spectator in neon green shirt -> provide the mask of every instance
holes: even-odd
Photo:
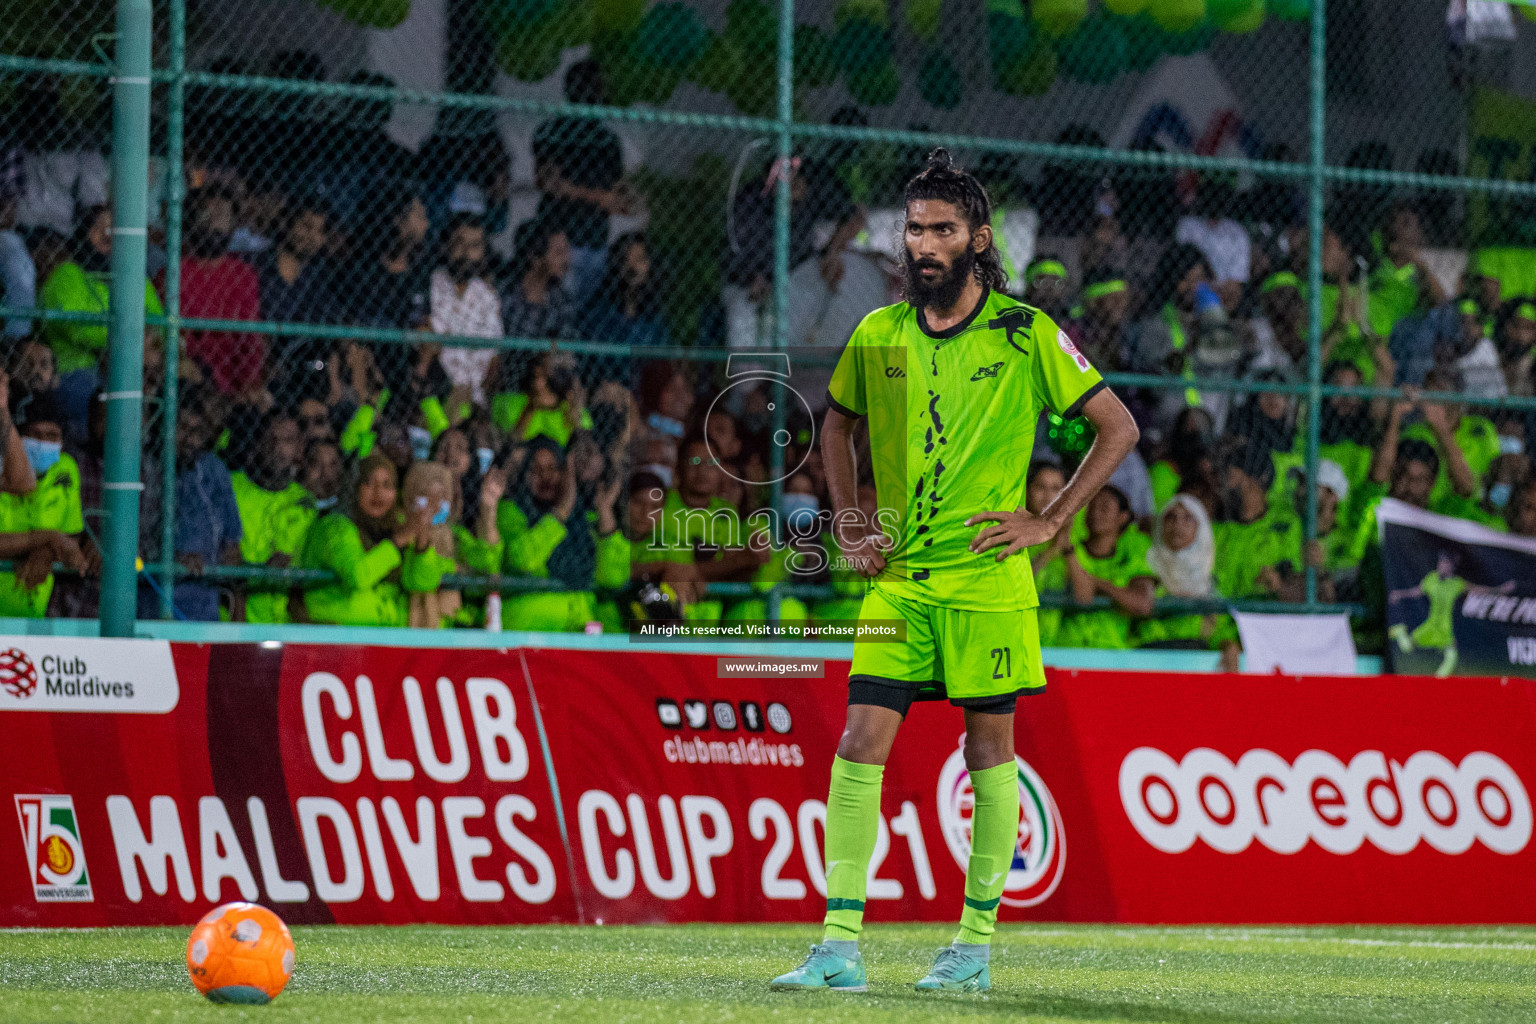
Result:
[[[661,478],[646,470],[639,470],[631,476],[623,530],[630,549],[630,575],[633,580],[649,582],[669,587],[684,607],[699,597],[702,589],[693,561],[693,551],[679,547],[667,547],[661,544],[661,526],[666,497],[666,487]]]
[[[1369,321],[1372,332],[1380,339],[1388,339],[1397,323],[1406,317],[1444,304],[1449,298],[1423,257],[1424,235],[1417,211],[1410,204],[1398,204],[1388,211],[1383,224],[1385,256],[1370,276],[1370,306]]]
[[[491,407],[492,420],[515,441],[527,441],[539,436],[547,437],[563,446],[569,443],[572,435],[577,429],[592,430],[593,422],[586,408],[586,392],[576,372],[574,359],[567,354],[551,353],[530,364],[518,391],[502,391],[493,397]]]
[[[84,559],[75,537],[83,531],[79,470],[72,457],[62,452],[62,412],[52,395],[38,395],[26,402],[17,414],[23,422],[18,434],[6,407],[0,406],[5,432],[5,479],[14,487],[22,466],[37,485],[20,494],[8,489],[0,493],[0,557],[15,561],[15,570],[0,573],[0,617],[44,618],[53,588],[52,568],[56,560],[75,570],[84,567]]]
[[[1228,453],[1223,470],[1222,519],[1213,526],[1216,548],[1216,587],[1223,597],[1233,599],[1267,596],[1275,593],[1281,578],[1280,571],[1286,547],[1299,527],[1288,510],[1269,500],[1275,469],[1270,451],[1262,446],[1250,444]]]
[[[1481,496],[1481,483],[1493,462],[1501,454],[1498,428],[1484,416],[1467,413],[1461,403],[1438,403],[1419,400],[1416,404],[1423,420],[1400,429],[1403,440],[1420,440],[1434,445],[1442,455],[1440,468],[1429,497],[1429,510],[1442,514],[1466,518],[1475,518],[1472,512]],[[1460,391],[1460,378],[1454,368],[1438,367],[1425,376],[1425,389],[1433,391],[1455,393]]]
[[[418,550],[418,559],[435,574],[440,585],[414,590],[408,594],[408,625],[413,628],[438,629],[455,624],[465,607],[458,591],[440,586],[441,576],[455,572],[458,567],[455,555],[457,546],[455,531],[456,506],[452,476],[446,466],[436,462],[415,462],[407,471],[401,485],[401,505],[408,511],[423,510],[429,519],[424,531],[426,546]]]
[[[661,544],[668,548],[689,551],[701,582],[749,581],[758,568],[768,562],[771,553],[765,545],[752,545],[736,508],[718,496],[721,489],[721,470],[702,437],[687,441],[679,450],[678,487],[668,492],[663,512]],[[718,620],[723,612],[723,601],[706,596],[686,609],[693,621]]]
[[[38,298],[41,308],[66,312],[105,314],[109,313],[112,240],[112,213],[108,205],[92,206],[83,213],[71,245],[71,258],[57,266],[44,283]],[[46,322],[45,334],[55,354],[66,431],[73,437],[84,437],[89,397],[100,383],[98,365],[107,348],[108,325],[104,323],[60,320]],[[153,285],[145,279],[145,313],[159,316],[163,311]],[[146,328],[146,344],[152,329]]]
[[[391,460],[377,453],[362,459],[344,496],[343,510],[321,518],[309,532],[302,559],[303,567],[331,570],[338,577],[334,582],[305,590],[305,606],[311,622],[358,626],[406,626],[409,621],[409,594],[438,590],[444,570],[440,559],[431,551],[430,514],[425,506],[401,509],[397,471]]]
[[[345,477],[344,463],[338,443],[330,439],[316,439],[306,442],[299,472],[299,482],[309,495],[309,502],[318,514],[328,514],[338,506]]]
[[[1067,524],[1052,538],[1027,549],[1037,594],[1040,598],[1050,594],[1060,598],[1065,597],[1067,580],[1066,554],[1071,548],[1072,524]],[[1061,467],[1053,462],[1037,461],[1030,468],[1026,482],[1026,508],[1033,514],[1039,515],[1065,489],[1066,477]],[[1043,602],[1036,613],[1041,646],[1054,646],[1063,613],[1061,607],[1047,607]]]
[[[595,589],[619,589],[630,578],[630,545],[617,523],[616,504],[623,483],[616,473],[605,474],[593,490],[582,487],[565,449],[546,437],[537,437],[527,445],[527,454],[508,498],[499,504],[498,525],[505,544],[504,571],[510,575],[548,579],[560,589],[520,593],[503,599],[503,624],[509,629],[550,632],[583,630],[587,622],[598,621]]]
[[[244,565],[285,569],[300,557],[306,536],[317,515],[310,495],[295,478],[301,451],[300,429],[296,420],[285,410],[271,410],[259,420],[245,447],[245,467],[231,475],[231,484],[241,519],[240,553]],[[268,585],[254,582],[246,587],[244,619],[250,623],[289,623],[289,585]]]
[[[1115,487],[1107,485],[1089,502],[1087,518],[1088,536],[1065,556],[1067,578],[1075,601],[1086,605],[1099,596],[1110,598],[1111,608],[1065,612],[1055,640],[1057,646],[1124,649],[1135,646],[1131,619],[1148,616],[1153,610],[1156,575],[1145,559],[1151,542],[1134,524],[1129,499]]]

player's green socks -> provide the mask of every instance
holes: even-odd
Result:
[[[969,775],[974,796],[971,851],[966,873],[964,906],[956,943],[989,944],[995,927],[997,910],[1012,862],[1018,837],[1019,805],[1018,771],[1013,760]]]
[[[829,940],[857,940],[862,927],[869,864],[878,837],[880,796],[884,766],[851,762],[834,755],[827,807],[825,846],[827,893],[827,911],[825,919],[825,938]]]

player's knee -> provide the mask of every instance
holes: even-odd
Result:
[[[887,738],[871,730],[850,727],[844,731],[839,743],[837,755],[846,761],[867,764],[885,764],[889,753],[890,743]]]
[[[986,737],[968,733],[964,744],[964,757],[968,772],[979,771],[1012,761],[1015,757],[1010,737]]]

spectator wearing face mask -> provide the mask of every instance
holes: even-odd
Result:
[[[186,211],[187,223],[181,267],[181,315],[193,319],[260,320],[261,306],[257,275],[250,265],[228,252],[234,226],[235,208],[233,195],[222,187],[206,186],[188,195]],[[216,388],[223,394],[244,399],[261,386],[267,348],[263,334],[187,330],[183,336],[187,354],[204,367]]]
[[[1114,486],[1105,486],[1088,503],[1086,521],[1088,535],[1064,555],[1069,590],[1077,604],[1089,604],[1102,595],[1112,603],[1111,609],[1065,610],[1054,642],[1059,646],[1123,649],[1135,646],[1131,621],[1151,614],[1156,577],[1146,560],[1150,540],[1134,525],[1129,499]]]
[[[28,482],[18,478],[22,466],[36,484],[19,492],[8,489],[0,493],[0,557],[14,560],[14,570],[0,573],[0,616],[44,618],[54,586],[52,567],[56,561],[76,570],[85,565],[76,537],[84,530],[79,473],[73,458],[63,452],[62,413],[52,395],[38,395],[22,405],[16,416],[20,423],[19,439],[8,410],[0,409],[7,434],[4,457],[7,482],[14,487]]]
[[[305,590],[304,601],[310,622],[356,626],[407,626],[410,618],[410,594],[437,591],[445,570],[441,560],[432,549],[431,512],[424,502],[403,509],[399,500],[398,471],[387,458],[377,452],[360,460],[344,494],[342,510],[321,518],[311,530],[305,544],[302,561],[303,567],[329,570],[337,576],[335,582]]]
[[[518,594],[503,601],[503,624],[509,629],[555,632],[583,630],[588,622],[599,621],[595,588],[617,589],[629,581],[630,544],[618,529],[616,504],[623,483],[616,473],[600,480],[593,490],[583,487],[565,449],[546,437],[531,440],[515,483],[498,509],[498,525],[505,542],[505,573],[549,579],[559,589]]]
[[[499,299],[486,274],[486,249],[485,228],[478,217],[468,213],[454,215],[443,231],[443,265],[432,273],[430,281],[430,326],[436,334],[483,338],[500,338],[504,333]],[[438,361],[451,386],[479,404],[485,401],[486,377],[496,353],[494,348],[443,347],[433,345],[422,348],[424,362]],[[418,365],[418,372],[424,372],[424,363]]]
[[[1506,511],[1516,490],[1531,473],[1531,461],[1526,457],[1522,421],[1510,417],[1500,424],[1498,439],[1501,452],[1491,463],[1482,481],[1483,500],[1468,509],[1468,517],[1501,532],[1506,529]]]
[[[241,520],[240,554],[244,565],[288,568],[301,554],[308,531],[317,517],[304,487],[296,479],[302,443],[297,422],[287,411],[275,410],[264,415],[257,424],[245,453],[244,468],[231,475],[231,484]],[[256,623],[285,623],[289,621],[289,589],[286,585],[266,586],[253,584],[246,589],[244,621]]]
[[[341,450],[335,440],[321,438],[308,440],[305,446],[298,479],[308,495],[308,502],[318,515],[328,514],[337,507],[345,473]]]
[[[407,592],[407,625],[412,628],[439,629],[456,624],[466,610],[459,591],[441,588],[441,576],[455,572],[458,566],[455,556],[457,546],[456,533],[461,527],[454,495],[452,477],[447,467],[437,462],[423,461],[413,464],[406,473],[401,489],[402,504],[406,509],[424,508],[429,518],[423,533],[425,545],[417,548],[418,585]],[[436,575],[432,586],[427,586],[428,577]]]
[[[450,428],[438,437],[432,453],[433,462],[444,467],[448,474],[451,496],[451,526],[454,543],[453,553],[456,561],[470,571],[485,574],[500,573],[505,556],[504,545],[497,523],[499,504],[506,490],[505,471],[491,463],[494,453],[487,448],[472,451],[467,433],[459,428]]]
[[[1210,599],[1218,596],[1214,582],[1216,554],[1214,531],[1204,505],[1190,494],[1175,494],[1155,521],[1152,546],[1147,555],[1147,563],[1157,575],[1156,598]],[[1236,629],[1230,616],[1199,612],[1143,619],[1135,631],[1139,646],[1151,648],[1221,650],[1223,670],[1236,671],[1239,650]]]

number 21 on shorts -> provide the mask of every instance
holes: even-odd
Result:
[[[994,670],[992,675],[993,679],[1011,678],[1011,648],[993,648],[989,653],[994,659]]]

